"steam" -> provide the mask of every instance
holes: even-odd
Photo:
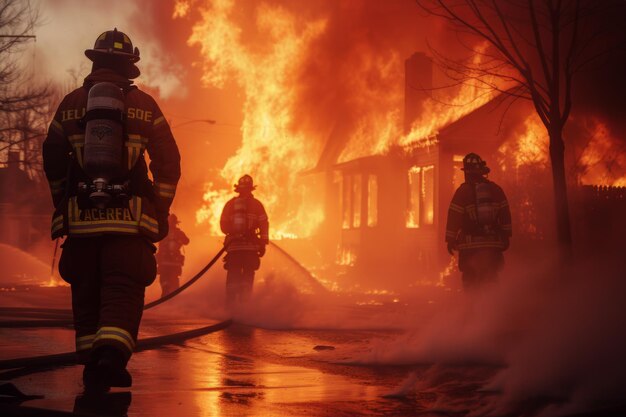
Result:
[[[501,282],[483,292],[469,296],[453,310],[441,312],[425,327],[411,331],[399,339],[374,345],[370,352],[357,360],[365,363],[386,364],[436,364],[425,375],[411,375],[389,395],[396,396],[431,390],[442,392],[441,379],[463,381],[475,392],[474,404],[484,404],[472,415],[515,415],[527,409],[530,403],[536,407],[530,415],[555,416],[614,407],[623,403],[626,392],[623,382],[626,366],[623,354],[626,349],[626,336],[623,331],[623,319],[626,315],[626,307],[623,302],[626,292],[622,268],[599,268],[597,264],[579,264],[563,277],[537,269],[529,269],[503,277]],[[458,364],[471,365],[473,370],[486,366],[493,376],[481,379],[482,391],[499,393],[487,396],[471,387],[472,375],[468,371],[458,372]],[[444,378],[444,374],[456,370],[455,378]]]

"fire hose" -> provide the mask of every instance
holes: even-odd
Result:
[[[0,369],[9,369],[11,370],[0,373],[0,380],[7,380],[32,373],[40,370],[63,366],[75,365],[77,363],[75,351],[64,353],[31,357],[4,360],[0,360]],[[230,326],[233,321],[227,320],[215,324],[199,328],[172,334],[139,340],[136,347],[135,352],[154,349],[163,345],[170,344],[179,343],[186,340],[222,330]]]
[[[32,317],[40,319],[37,320],[0,321],[0,328],[50,327],[63,327],[72,325],[72,313],[70,310],[37,308],[11,308],[5,307],[0,309],[0,314],[7,316]],[[226,250],[228,245],[224,245],[216,255],[211,259],[209,263],[184,284],[174,291],[156,300],[145,305],[144,310],[155,307],[171,299],[191,286],[205,274],[221,257]]]
[[[76,356],[74,351],[65,353],[12,359],[0,361],[0,369],[11,369],[0,374],[0,379],[9,379],[25,375],[45,369],[76,364]],[[228,320],[213,325],[178,333],[150,338],[138,341],[136,351],[148,350],[162,345],[175,343],[224,329],[230,325],[232,321]],[[205,274],[221,257],[228,247],[226,243],[205,267],[179,288],[165,296],[145,305],[144,310],[155,307],[169,300],[191,286]],[[22,316],[30,314],[34,316],[38,314],[48,317],[63,317],[72,313],[68,310],[37,308],[28,309],[12,308],[0,308],[0,313],[18,314]],[[61,319],[8,322],[0,322],[0,327],[49,327],[53,324],[57,326],[68,326],[73,323],[70,319]],[[306,268],[275,243],[271,243],[275,248],[303,271],[309,279],[319,289],[325,289]]]
[[[16,328],[67,327],[72,325],[72,314],[71,310],[40,308],[4,307],[0,307],[0,315],[18,317],[31,317],[37,320],[0,321],[0,328]],[[145,305],[144,310],[150,309],[171,299],[191,286],[205,274],[220,258],[226,250],[228,245],[224,245],[218,253],[213,257],[209,263],[183,285],[174,291],[156,300]],[[310,283],[319,291],[327,292],[326,288],[315,278],[313,274],[281,247],[277,244],[270,241],[270,245],[291,262],[305,275]]]

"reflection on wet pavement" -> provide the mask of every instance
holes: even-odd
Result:
[[[226,416],[259,415],[315,415],[319,416],[354,415],[407,415],[417,410],[415,401],[382,397],[407,376],[407,367],[356,367],[338,363],[348,346],[352,352],[359,343],[365,349],[369,339],[389,337],[384,332],[364,331],[284,331],[266,330],[235,324],[228,329],[186,342],[136,354],[128,366],[134,378],[132,397],[128,391],[115,390],[103,397],[85,396],[81,384],[81,369],[76,366],[57,369],[17,378],[13,382],[27,394],[43,394],[45,398],[26,402],[28,406],[68,411],[94,411],[99,409],[109,415],[122,415],[127,406],[129,415],[185,415]],[[4,328],[0,333],[4,344],[0,348],[3,358],[48,353],[71,350],[72,331],[60,329],[21,330],[17,333],[27,334],[29,350],[16,348],[20,338],[14,334],[10,336]],[[160,323],[146,320],[143,331],[144,337],[192,328],[194,324]],[[315,346],[329,346],[335,349],[314,350]]]

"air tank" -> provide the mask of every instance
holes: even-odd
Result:
[[[123,130],[124,96],[122,90],[115,84],[108,82],[102,82],[92,86],[89,91],[85,118],[86,122],[85,131],[85,141],[83,155],[83,169],[93,182],[93,191],[90,195],[91,201],[99,207],[105,207],[112,197],[108,191],[111,180],[123,175]]]
[[[494,226],[496,222],[498,208],[494,203],[491,186],[489,183],[484,182],[480,182],[475,185],[477,216],[478,222],[482,227],[490,228]]]

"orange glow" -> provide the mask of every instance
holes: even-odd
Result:
[[[234,183],[243,174],[251,174],[259,186],[256,194],[265,205],[272,223],[272,238],[284,236],[297,237],[309,236],[323,220],[322,207],[301,204],[309,190],[299,180],[300,173],[314,166],[321,148],[293,126],[297,96],[292,77],[306,54],[308,47],[325,29],[325,21],[301,22],[293,15],[281,8],[262,4],[257,9],[256,29],[260,38],[266,39],[270,47],[258,49],[244,44],[242,40],[242,30],[234,18],[235,4],[232,0],[214,0],[201,13],[201,21],[195,24],[188,44],[200,47],[204,72],[202,79],[206,85],[221,87],[234,80],[243,90],[245,97],[243,123],[241,127],[243,139],[241,147],[226,163],[219,174],[228,183]],[[232,195],[230,189],[217,187],[209,182],[204,195],[204,203],[197,213],[196,220],[210,225],[212,233],[218,234],[219,214],[224,204]]]
[[[589,141],[579,160],[582,170],[580,177],[581,184],[597,185],[620,186],[626,186],[626,155],[624,147],[620,142],[613,137],[606,124],[597,119],[593,119],[588,122]]]
[[[501,167],[503,171],[510,169],[519,169],[521,166],[532,165],[546,166],[548,162],[548,135],[545,127],[542,123],[537,115],[533,112],[524,122],[524,129],[520,134],[513,137],[501,145],[498,151],[503,157],[501,163]]]
[[[356,262],[357,258],[355,251],[351,248],[347,247],[341,247],[337,254],[337,259],[336,264],[344,266],[354,266]]]
[[[415,120],[409,133],[400,139],[400,145],[422,146],[431,144],[436,141],[435,137],[440,129],[468,114],[493,99],[497,93],[495,90],[487,89],[482,82],[474,80],[464,83],[458,91],[450,97],[439,97],[435,99],[425,100],[421,115]],[[483,60],[487,47],[486,43],[476,48],[476,53],[472,59],[472,66],[479,66]],[[495,83],[495,79],[488,81]]]

